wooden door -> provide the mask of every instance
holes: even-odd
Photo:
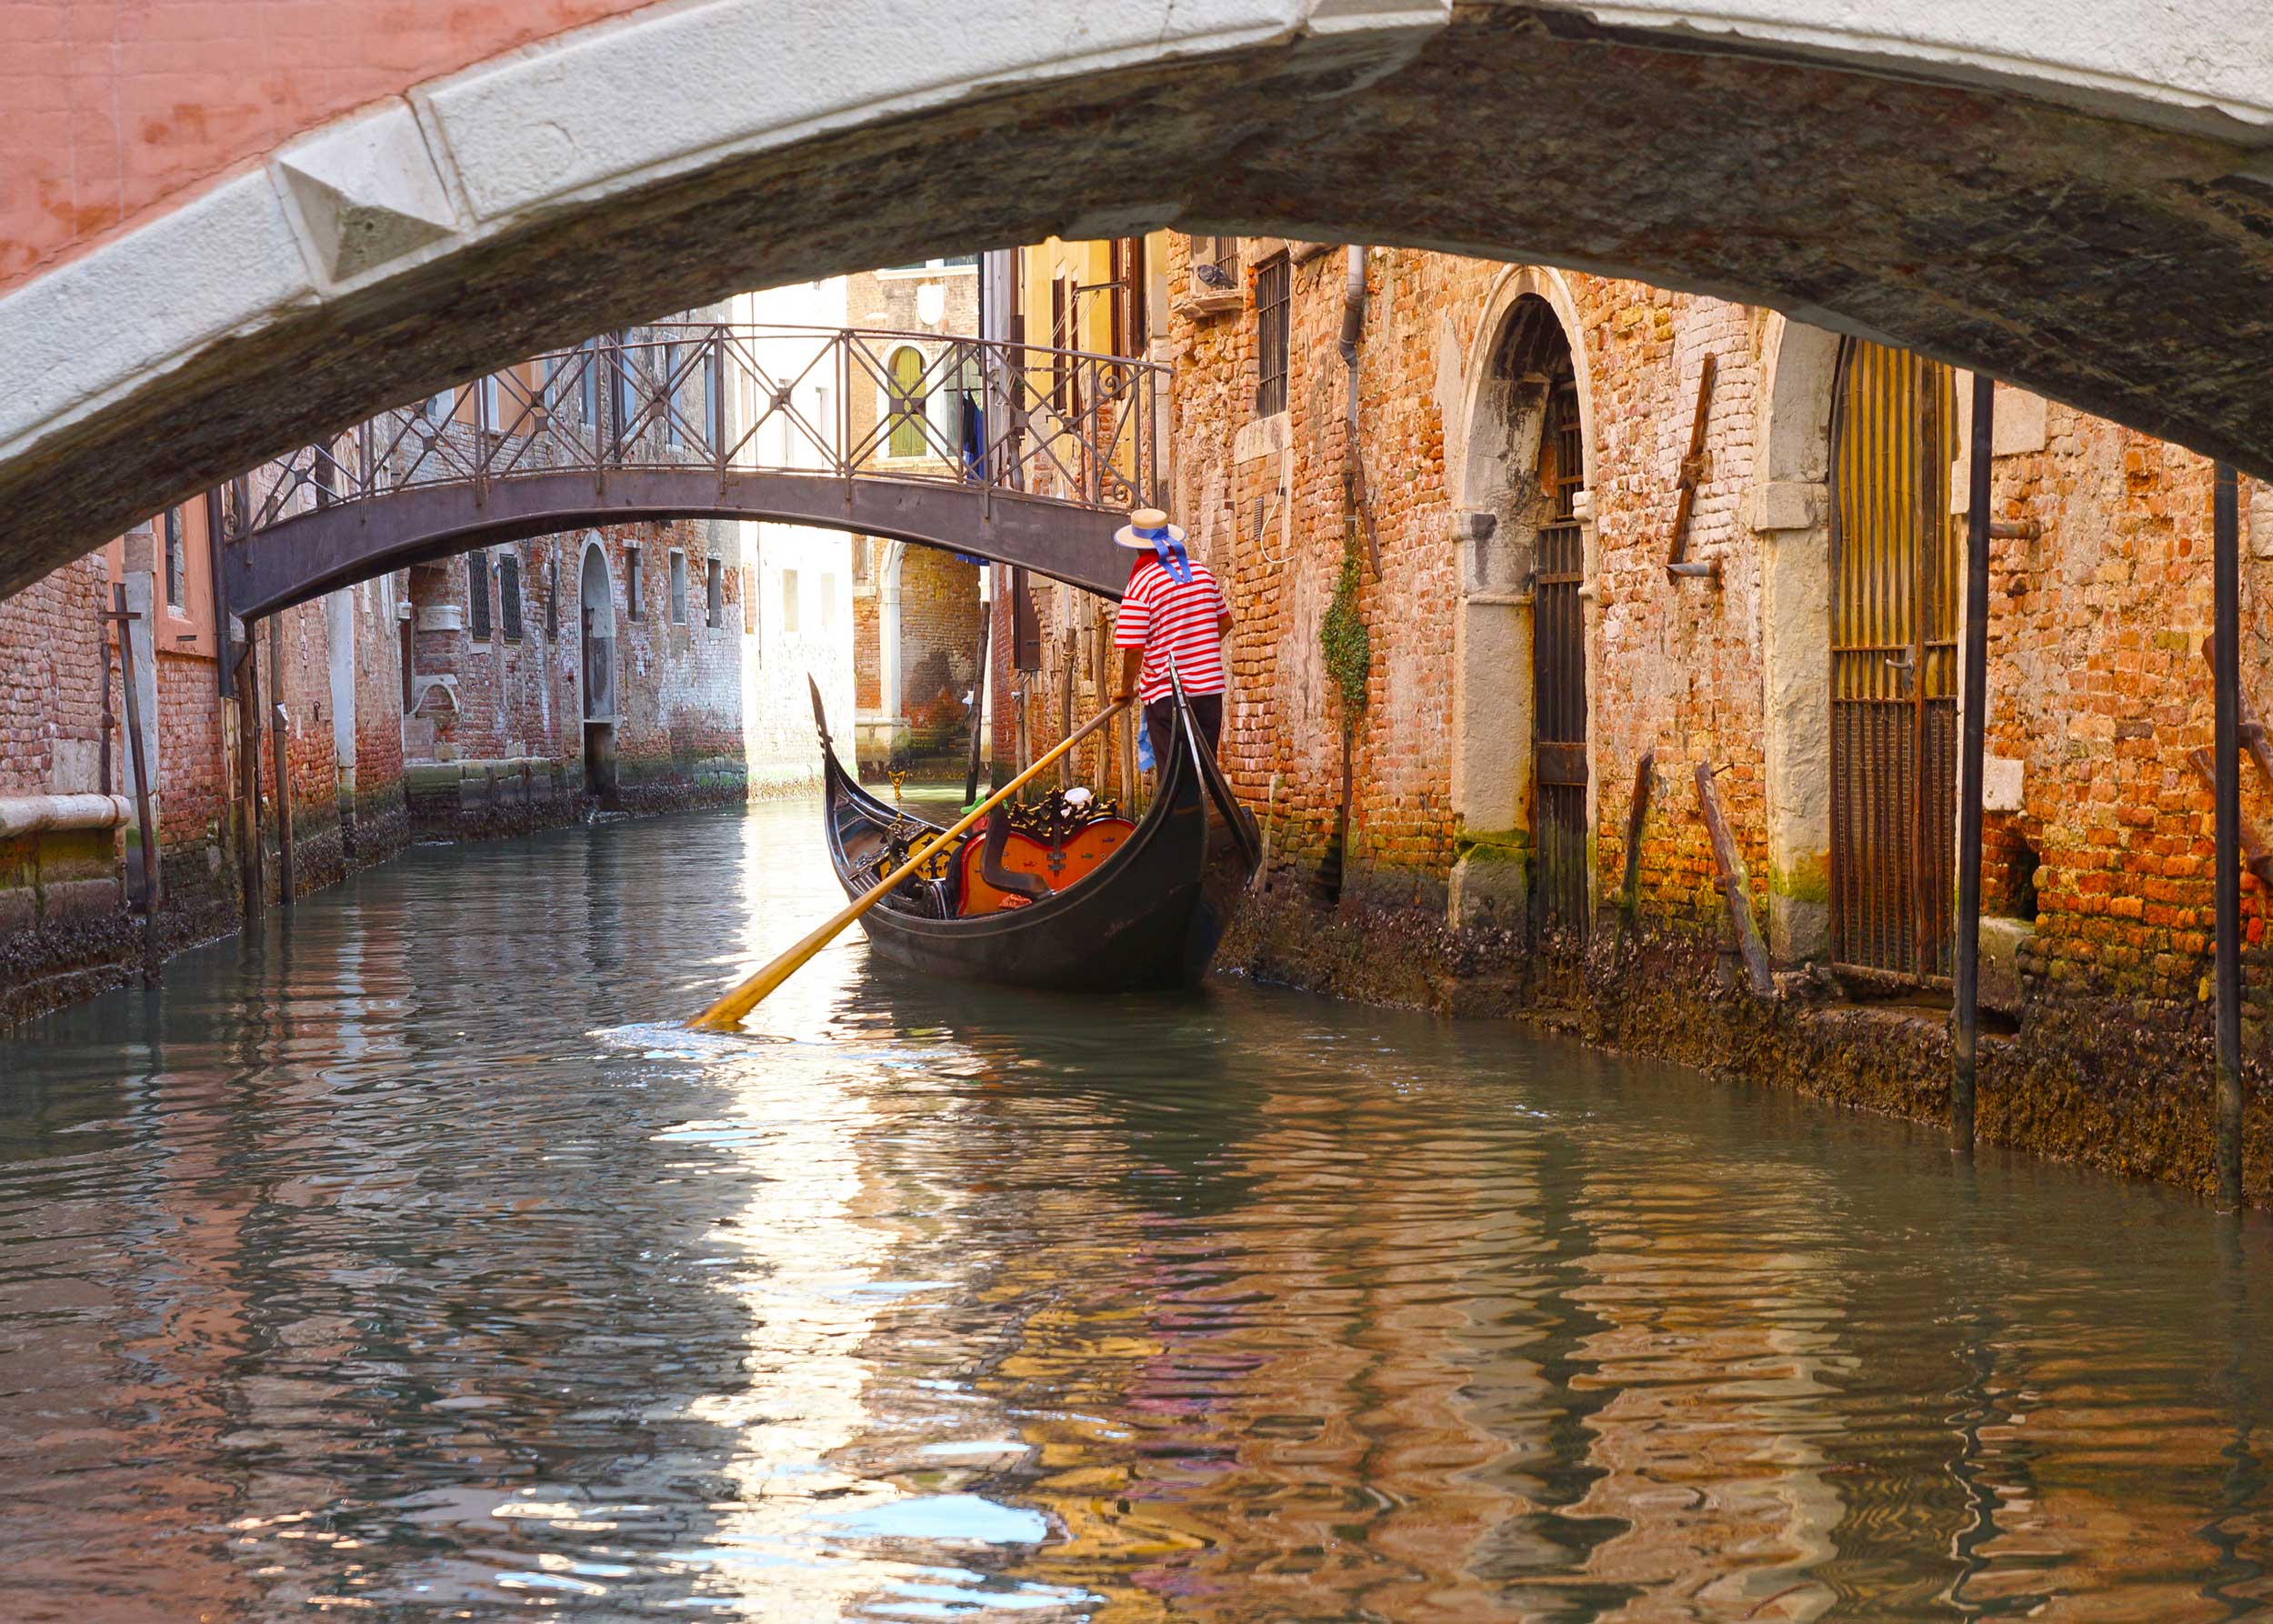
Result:
[[[1585,934],[1589,909],[1586,636],[1583,598],[1584,544],[1581,526],[1575,514],[1576,498],[1584,483],[1583,446],[1575,381],[1567,374],[1550,384],[1538,475],[1553,516],[1539,530],[1534,596],[1534,765],[1533,829],[1536,858],[1530,906],[1535,929]]]
[[[1834,516],[1831,551],[1831,917],[1834,958],[1844,964],[1920,980],[1948,976],[1954,859],[1958,546],[1949,508],[1951,463],[1957,452],[1954,381],[1949,369],[1908,352],[1851,339],[1842,348],[1833,418]]]

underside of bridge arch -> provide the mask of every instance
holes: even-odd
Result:
[[[2267,128],[2210,104],[2131,95],[2114,74],[2044,78],[1832,53],[1775,37],[1604,25],[1566,6],[1212,4],[1174,14],[1249,18],[1160,45],[1061,50],[1054,71],[922,62],[923,51],[868,52],[864,80],[813,90],[815,51],[776,7],[721,1],[645,10],[392,102],[23,285],[0,300],[0,591],[12,591],[152,510],[313,436],[524,354],[748,288],[946,251],[1163,226],[1406,245],[1600,270],[1775,306],[1817,325],[1882,337],[1985,370],[2273,476],[2273,375],[2261,352],[2273,297],[2273,198],[2259,185]],[[299,173],[352,175],[398,159],[432,230],[397,246],[334,231]],[[961,50],[969,10],[908,0],[889,26]],[[802,109],[757,131],[708,122],[726,103]],[[612,128],[637,145],[627,155],[599,151]],[[709,87],[721,73],[747,80],[731,99]],[[1128,0],[1115,26],[1157,9]]]
[[[302,512],[225,546],[222,577],[229,612],[249,619],[395,569],[513,540],[611,525],[688,518],[766,521],[846,531],[1020,565],[1117,601],[1126,582],[1129,555],[1111,540],[1125,515],[973,486],[866,476],[849,479],[783,471],[620,470],[597,482],[588,471],[526,475],[477,487],[465,483],[440,484]]]

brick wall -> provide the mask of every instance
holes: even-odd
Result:
[[[1293,266],[1287,416],[1276,426],[1257,419],[1254,308],[1211,315],[1179,293],[1167,331],[1177,360],[1173,508],[1230,593],[1236,617],[1225,762],[1245,801],[1272,813],[1277,921],[1246,935],[1247,963],[1299,979],[1459,1006],[1495,976],[1587,1005],[1618,1039],[1674,1052],[1667,1029],[1637,1032],[1607,1012],[1632,990],[1597,959],[1587,991],[1505,939],[1457,927],[1461,866],[1491,847],[1530,860],[1528,783],[1509,831],[1459,809],[1455,758],[1528,725],[1529,669],[1494,670],[1463,651],[1464,520],[1497,448],[1477,430],[1486,363],[1512,287],[1552,290],[1582,378],[1592,535],[1585,617],[1594,897],[1617,897],[1635,764],[1653,749],[1657,779],[1638,868],[1644,932],[1710,962],[1728,930],[1693,779],[1707,762],[1749,871],[1757,916],[1771,923],[1771,892],[1823,908],[1821,858],[1778,867],[1772,834],[1806,792],[1768,748],[1776,657],[1827,661],[1827,632],[1797,651],[1774,640],[1805,549],[1827,547],[1827,534],[1754,529],[1771,436],[1799,432],[1790,405],[1767,401],[1777,318],[1726,302],[1574,273],[1558,276],[1422,252],[1374,251],[1359,366],[1359,433],[1377,569],[1345,501],[1347,370],[1337,347],[1346,261],[1337,249]],[[2210,801],[2188,754],[2208,744],[2209,469],[2202,458],[2067,408],[2001,391],[1994,516],[2038,523],[2038,536],[1993,542],[1988,752],[2018,772],[2018,807],[1987,816],[1985,908],[2015,919],[2023,1044],[2003,1061],[2012,1091],[1985,1108],[1992,1132],[2121,1166],[2194,1178],[2207,1158],[2190,1099],[2205,1057],[2210,896]],[[1361,558],[1358,606],[1372,639],[1367,705],[1347,718],[1326,676],[1318,629],[1352,534]],[[1717,580],[1670,578],[1666,564],[1704,353],[1717,360],[1687,552],[1718,563]],[[1350,935],[1287,898],[1312,897],[1336,825],[1344,722],[1354,727],[1349,836],[1337,910]],[[2167,1068],[2169,1088],[2135,1109],[2073,1110],[2075,1079],[2137,1062]],[[2244,672],[2265,710],[2273,559],[2246,564]],[[1874,1046],[1833,1047],[1778,1025],[1779,1066],[1892,1067]],[[1850,1096],[1900,1110],[1935,1110],[1944,1074],[1888,1076]],[[2261,891],[2244,879],[2253,1018],[2273,982],[2262,948]],[[1687,994],[1697,1028],[1747,1045],[1702,1016],[1717,994],[1710,973]],[[2263,552],[2273,555],[2273,497],[2244,485]],[[2246,808],[2260,830],[2273,826],[2273,793],[2249,777]],[[1488,687],[1505,707],[1461,710],[1462,685]],[[1038,685],[1054,737],[1058,653]],[[1187,246],[1172,242],[1169,279],[1184,289]],[[1283,245],[1249,243],[1247,265]]]

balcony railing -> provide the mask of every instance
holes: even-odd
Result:
[[[484,486],[541,473],[586,472],[603,484],[613,470],[785,471],[831,476],[970,483],[1099,508],[1128,508],[1157,500],[1161,458],[1158,439],[1165,368],[1125,357],[923,333],[698,323],[653,326],[542,355],[379,416],[253,471],[228,506],[232,533],[242,537],[307,510],[449,482]]]

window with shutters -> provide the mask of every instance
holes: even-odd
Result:
[[[713,556],[706,561],[706,625],[715,629],[724,626],[724,566],[722,559]]]
[[[926,402],[924,357],[919,350],[905,345],[893,352],[889,364],[890,374],[888,455],[895,457],[922,456],[926,449],[925,416]]]
[[[667,554],[670,617],[673,624],[683,625],[686,624],[688,612],[686,560],[685,553],[678,549],[673,549]]]
[[[634,621],[641,619],[644,606],[641,574],[641,549],[636,546],[626,546],[624,550],[626,586],[626,618]]]
[[[500,620],[503,637],[508,642],[519,642],[523,636],[523,619],[519,559],[516,553],[509,550],[500,555],[497,565]]]
[[[467,554],[468,589],[468,631],[474,641],[486,643],[491,635],[488,557],[485,551],[477,550]]]
[[[1288,322],[1291,282],[1290,263],[1284,253],[1271,256],[1257,267],[1256,286],[1257,380],[1256,414],[1267,417],[1286,410],[1289,347]]]

